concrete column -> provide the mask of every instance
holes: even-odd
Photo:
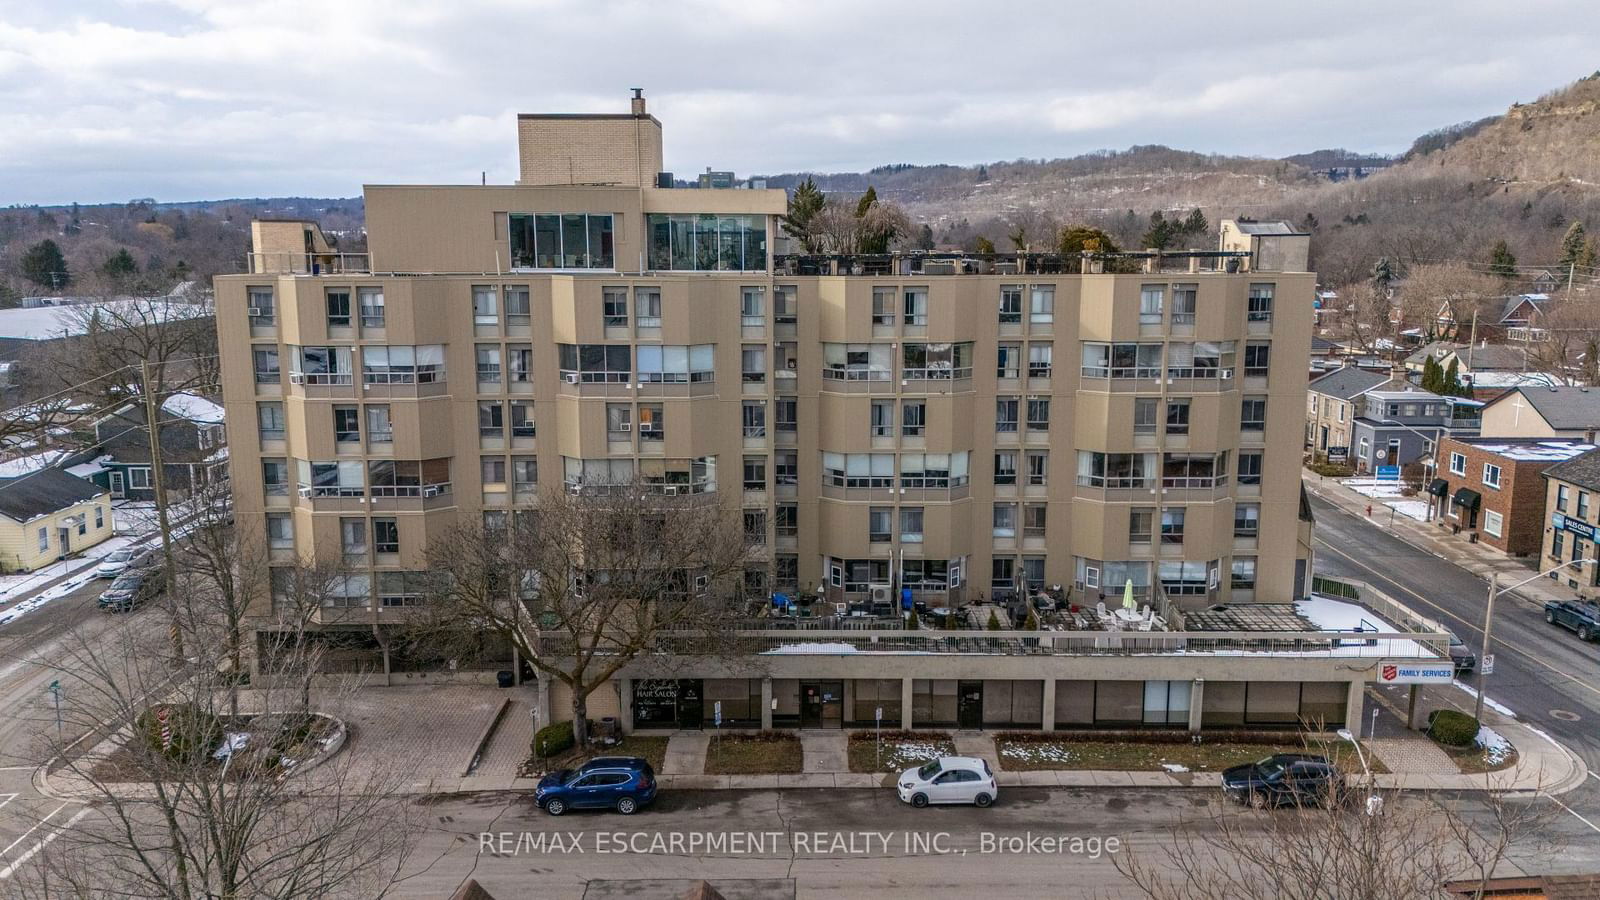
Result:
[[[1195,678],[1191,685],[1191,693],[1188,717],[1188,731],[1192,734],[1197,734],[1201,732],[1205,682],[1203,678]]]
[[[619,695],[619,727],[623,734],[627,734],[633,731],[632,717],[633,713],[632,705],[633,679],[629,678],[619,678],[615,682]]]
[[[1043,731],[1055,731],[1056,679],[1047,677],[1043,682],[1042,703],[1042,714],[1041,727]]]
[[[521,673],[522,668],[519,648],[513,643],[512,650],[512,662],[513,686],[519,686],[522,684]]]
[[[1407,714],[1407,727],[1412,730],[1418,730],[1417,716],[1422,685],[1418,684],[1411,684],[1409,692]]]
[[[1365,681],[1361,679],[1354,679],[1349,684],[1347,695],[1347,711],[1344,726],[1359,738],[1363,734],[1362,727]]]
[[[549,677],[541,677],[536,680],[534,687],[533,708],[537,710],[539,727],[543,728],[551,723],[551,691]]]
[[[771,678],[761,678],[761,729],[770,730],[773,726],[773,694]]]
[[[908,678],[903,678],[901,696],[901,718],[900,729],[911,731],[913,724],[914,679]]]

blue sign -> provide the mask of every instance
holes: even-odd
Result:
[[[914,605],[912,588],[902,588],[901,593],[901,602],[903,611],[912,609]]]
[[[1584,521],[1568,517],[1560,513],[1554,513],[1552,517],[1552,525],[1558,530],[1563,530],[1574,534],[1580,537],[1591,541],[1596,539],[1596,527]]]
[[[1376,480],[1381,481],[1400,481],[1401,466],[1380,466],[1376,467]]]

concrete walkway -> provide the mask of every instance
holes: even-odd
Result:
[[[704,772],[710,737],[708,732],[685,731],[672,733],[667,746],[661,774],[665,776],[701,776]]]
[[[984,759],[989,765],[992,771],[999,773],[1002,769],[992,735],[981,732],[969,731],[959,731],[952,735],[953,743],[957,755]]]
[[[802,771],[807,774],[848,773],[847,734],[840,730],[801,730],[799,734],[803,757]]]

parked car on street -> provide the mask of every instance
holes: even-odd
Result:
[[[930,804],[969,803],[982,808],[990,806],[999,795],[993,772],[984,759],[969,757],[941,757],[917,768],[904,770],[896,780],[899,799],[920,809]]]
[[[1600,606],[1592,601],[1567,600],[1569,601],[1548,601],[1545,605],[1545,619],[1547,623],[1559,625],[1575,631],[1580,640],[1589,641],[1600,637]]]
[[[147,568],[154,564],[154,553],[148,548],[123,548],[114,551],[106,556],[96,567],[95,573],[97,578],[114,578],[129,570]]]
[[[624,815],[630,815],[653,802],[657,794],[656,778],[652,767],[645,759],[638,757],[597,757],[574,769],[564,769],[548,774],[541,779],[535,791],[535,804],[552,816],[560,816],[570,809],[612,809]]]
[[[98,605],[100,609],[113,612],[127,612],[137,608],[161,591],[161,581],[141,572],[128,572],[120,576],[98,597]]]
[[[1472,672],[1476,667],[1477,661],[1476,656],[1468,646],[1458,637],[1453,633],[1449,633],[1449,640],[1448,651],[1457,674]]]
[[[1290,804],[1300,806],[1342,803],[1346,795],[1345,776],[1324,757],[1319,755],[1290,753],[1273,755],[1255,762],[1230,767],[1221,773],[1222,788],[1226,797],[1261,810]]]

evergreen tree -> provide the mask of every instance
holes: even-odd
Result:
[[[1444,374],[1442,389],[1437,392],[1447,396],[1469,396],[1471,392],[1464,388],[1460,380],[1457,360],[1452,358]]]
[[[926,251],[930,251],[934,249],[935,245],[934,233],[928,224],[923,224],[920,229],[917,245],[919,249]]]
[[[979,254],[994,254],[996,251],[993,242],[984,236],[979,235],[975,239],[976,252]]]
[[[1490,267],[1491,273],[1507,280],[1516,277],[1517,258],[1510,250],[1506,241],[1502,239],[1495,244],[1491,252]]]
[[[879,201],[874,187],[869,185],[865,193],[859,198],[855,214],[857,219],[865,217],[869,210]]]
[[[786,234],[799,241],[804,251],[808,253],[816,253],[818,248],[818,238],[814,230],[815,221],[827,204],[827,198],[817,186],[812,178],[808,177],[796,187],[790,199],[787,214],[781,217],[781,225]]]
[[[1582,264],[1581,259],[1585,254],[1586,234],[1582,222],[1574,220],[1571,224],[1564,236],[1561,243],[1561,254],[1559,264],[1563,267]]]
[[[987,630],[992,631],[999,631],[1003,629],[999,620],[996,611],[991,610],[986,626]]]
[[[0,280],[0,309],[10,309],[19,307],[20,298],[17,293],[9,285]]]
[[[1028,615],[1023,625],[1023,630],[1030,631],[1035,631],[1039,630],[1040,624],[1036,611],[1030,607]]]
[[[1150,225],[1141,238],[1141,244],[1142,248],[1162,250],[1166,248],[1176,236],[1174,224],[1165,219],[1160,210],[1152,212],[1150,219]]]
[[[1371,276],[1374,287],[1381,291],[1386,292],[1396,278],[1393,263],[1386,257],[1380,257],[1373,265]]]
[[[137,274],[138,266],[134,259],[126,248],[121,248],[102,265],[101,270],[103,274],[112,279],[121,279]]]
[[[70,274],[64,257],[58,245],[53,240],[45,239],[27,249],[21,258],[20,263],[21,272],[29,281],[42,286],[57,289],[66,287],[70,282]]]
[[[920,628],[920,622],[916,610],[911,609],[906,619],[906,628],[909,630],[916,630]]]
[[[1027,235],[1025,225],[1018,224],[1008,232],[1008,238],[1011,242],[1014,250],[1023,251],[1027,249]]]
[[[1423,390],[1435,393],[1439,393],[1440,370],[1437,361],[1430,355],[1424,359],[1423,367],[1420,384]]]
[[[985,165],[980,165],[975,177],[975,181],[979,183],[987,182],[990,176]]]
[[[1183,230],[1186,235],[1193,236],[1199,236],[1205,234],[1209,227],[1207,219],[1200,208],[1194,208],[1184,222]]]
[[[1309,232],[1313,232],[1317,229],[1319,222],[1313,213],[1308,211],[1302,221],[1302,227]]]

